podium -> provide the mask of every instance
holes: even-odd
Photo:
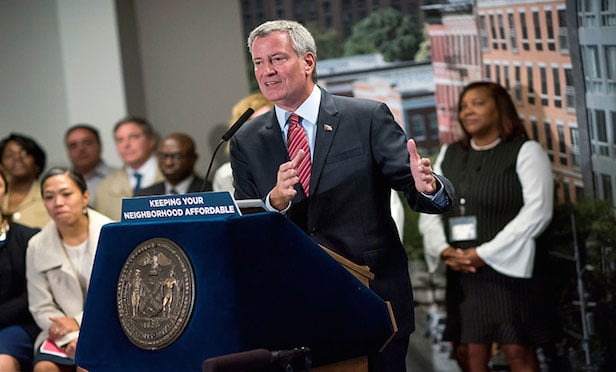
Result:
[[[381,349],[396,331],[388,305],[308,236],[282,215],[268,212],[241,216],[212,217],[202,220],[182,220],[113,223],[103,227],[92,273],[76,355],[77,364],[91,371],[200,371],[203,361],[209,358],[254,349],[285,350],[301,347],[309,347],[314,367],[325,366],[348,360],[354,360]],[[143,348],[128,337],[121,322],[119,279],[130,255],[140,244],[154,238],[168,239],[183,250],[194,273],[194,298],[185,326],[179,336],[167,345],[154,349]],[[170,306],[186,306],[186,303],[172,302]],[[152,317],[163,316],[152,313]]]

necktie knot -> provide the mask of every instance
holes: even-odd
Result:
[[[288,152],[291,159],[292,159],[296,156],[300,149],[304,150],[305,156],[301,163],[298,165],[297,172],[301,184],[307,197],[310,191],[311,160],[310,155],[310,150],[306,134],[303,128],[300,124],[300,117],[293,112],[289,118],[288,139]]]
[[[141,187],[141,183],[143,176],[143,175],[137,172],[136,171],[133,175],[135,179],[135,185],[133,189],[133,191],[136,191],[140,189]]]

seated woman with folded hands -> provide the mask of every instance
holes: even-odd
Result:
[[[51,220],[42,230],[30,240],[27,252],[27,281],[29,308],[36,322],[42,330],[35,343],[34,371],[82,371],[75,364],[74,359],[85,301],[100,231],[102,226],[113,221],[88,207],[89,195],[85,181],[81,175],[63,168],[54,168],[45,174],[41,181],[42,198]]]

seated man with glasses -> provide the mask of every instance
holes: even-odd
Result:
[[[181,133],[174,133],[163,138],[157,149],[158,166],[165,179],[164,181],[156,183],[149,187],[135,191],[135,196],[163,195],[164,194],[182,194],[201,191],[204,182],[203,178],[197,176],[194,171],[194,166],[198,158],[193,139],[188,135]],[[208,185],[207,189],[212,189]]]

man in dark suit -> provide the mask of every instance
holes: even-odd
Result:
[[[404,371],[410,332],[414,330],[412,290],[408,270],[408,260],[390,213],[390,193],[392,188],[403,192],[413,210],[429,213],[441,213],[448,209],[454,196],[449,181],[432,173],[429,159],[418,157],[414,141],[406,141],[404,133],[385,104],[372,101],[333,96],[316,85],[316,46],[310,33],[297,22],[281,20],[263,23],[251,32],[248,41],[256,78],[262,94],[275,103],[275,108],[241,128],[231,140],[231,162],[237,199],[262,198],[268,209],[284,213],[319,243],[361,265],[368,265],[375,275],[370,287],[385,300],[391,301],[399,331],[383,352],[369,356],[371,370]],[[295,150],[297,142],[302,149]]]
[[[160,143],[157,150],[158,166],[165,179],[164,181],[156,183],[149,187],[135,191],[135,196],[141,196],[171,194],[182,194],[201,191],[204,182],[203,178],[196,176],[194,170],[194,166],[198,158],[195,148],[194,142],[190,136],[182,133],[172,133],[164,138]]]

